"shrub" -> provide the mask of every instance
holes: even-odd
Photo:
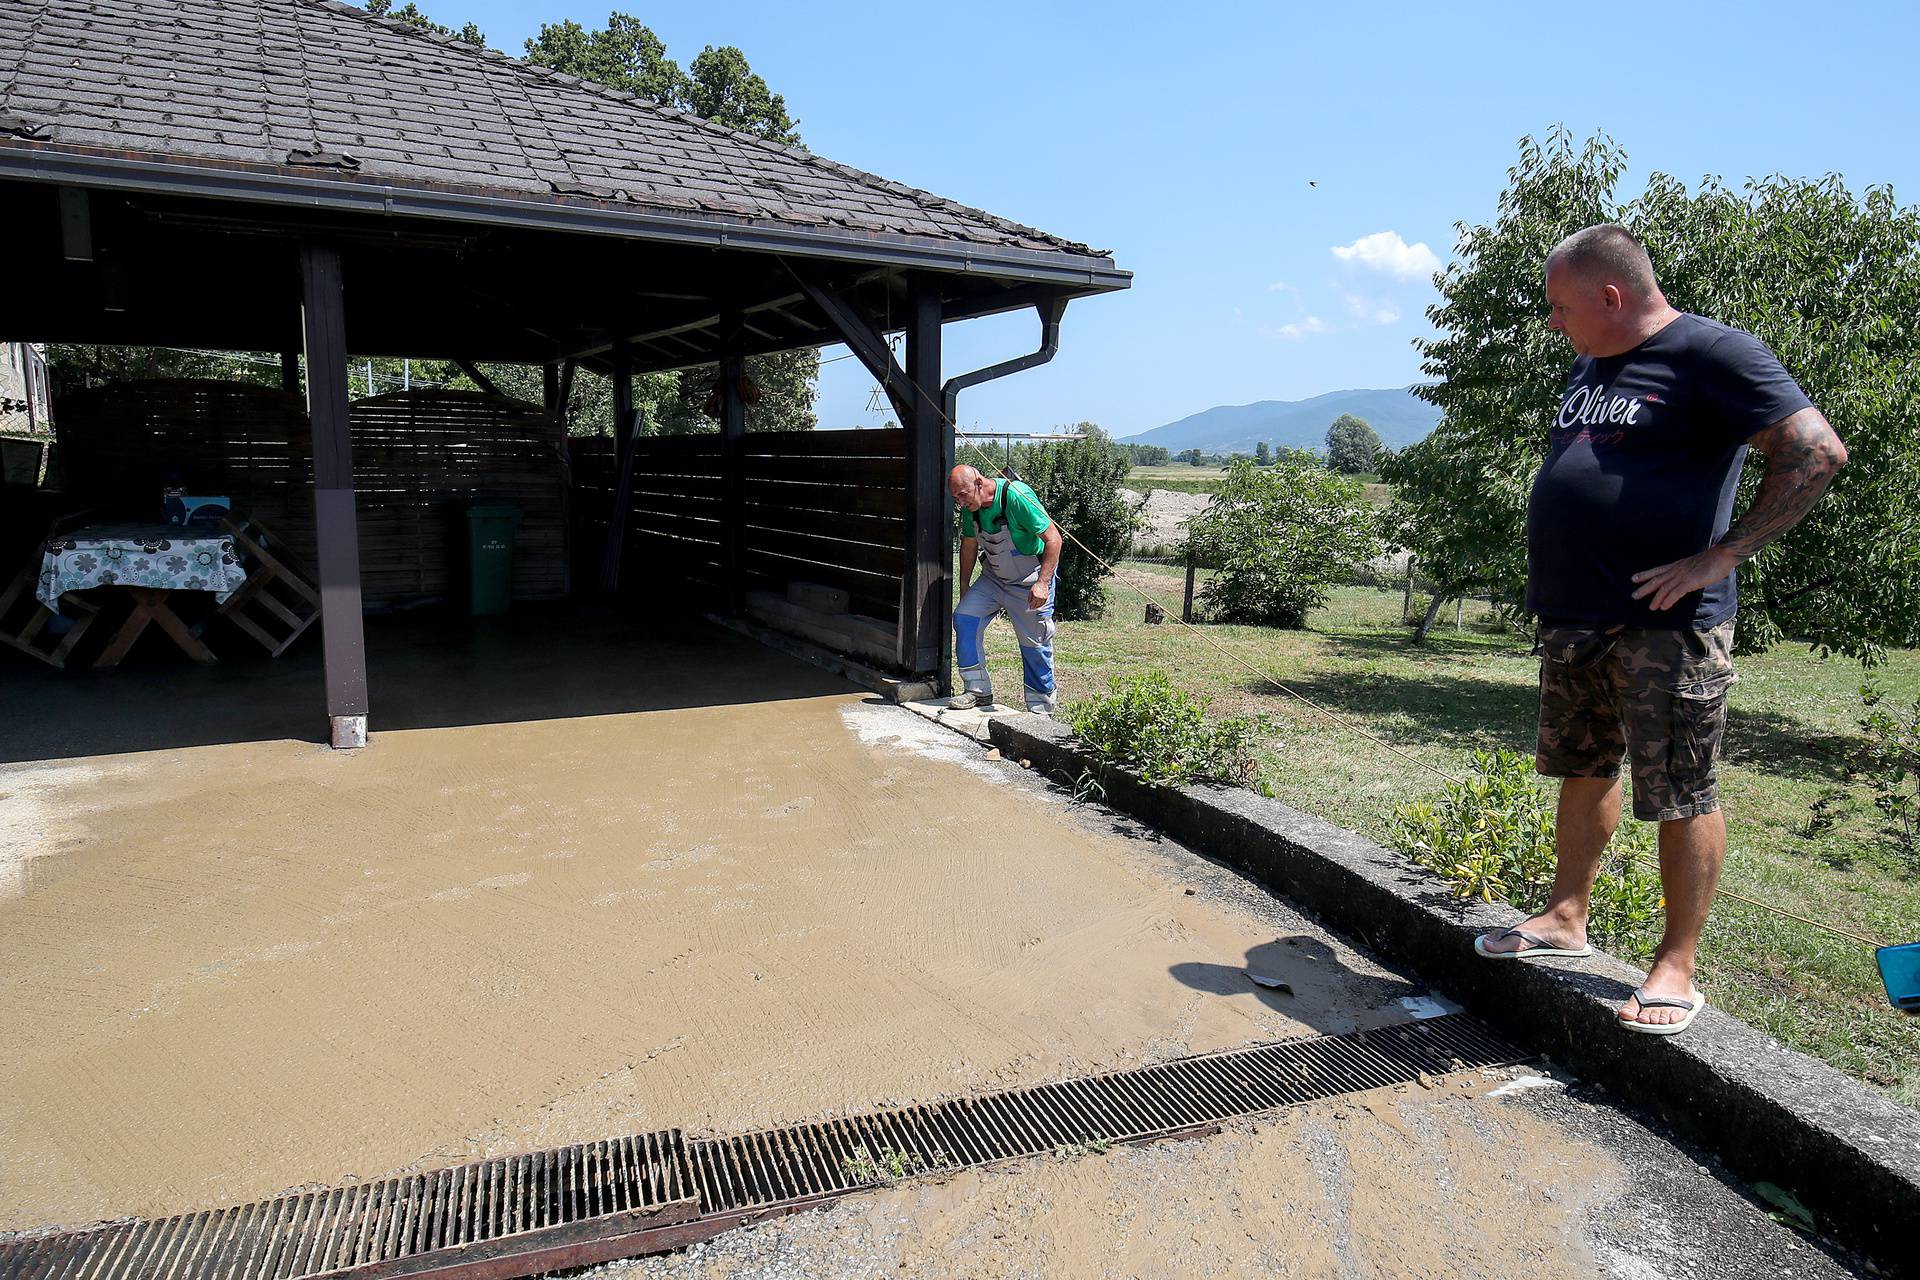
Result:
[[[1920,862],[1920,694],[1909,707],[1888,701],[1885,692],[1870,683],[1862,686],[1859,693],[1866,713],[1858,722],[1866,740],[1854,768],[1857,775],[1864,777],[1874,792],[1874,803],[1887,820],[1890,835],[1898,851],[1910,862]]]
[[[1544,908],[1550,896],[1556,866],[1554,813],[1527,757],[1511,751],[1476,752],[1474,774],[1460,784],[1449,783],[1438,798],[1402,806],[1395,817],[1394,838],[1415,862],[1447,880],[1456,897],[1506,901],[1530,916]],[[1617,833],[1594,886],[1588,934],[1597,943],[1626,956],[1647,954],[1663,903],[1650,828],[1635,822]]]
[[[1259,776],[1266,757],[1261,745],[1271,732],[1264,717],[1249,714],[1211,722],[1206,714],[1211,701],[1175,687],[1164,671],[1150,670],[1131,677],[1113,677],[1108,692],[1071,703],[1064,709],[1065,720],[1084,744],[1148,782],[1173,784],[1203,781],[1265,789]]]
[[[1217,569],[1200,594],[1212,620],[1302,629],[1309,611],[1324,604],[1333,584],[1383,552],[1378,513],[1364,501],[1360,484],[1327,471],[1310,454],[1286,449],[1265,469],[1236,458],[1207,509],[1190,522],[1191,539],[1200,563]]]

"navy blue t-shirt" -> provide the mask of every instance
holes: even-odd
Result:
[[[1544,621],[1684,629],[1708,629],[1735,615],[1736,583],[1732,575],[1658,613],[1649,608],[1651,596],[1635,601],[1632,574],[1698,554],[1726,533],[1749,437],[1811,404],[1768,346],[1751,335],[1693,314],[1682,314],[1635,349],[1612,357],[1577,357],[1553,429],[1550,450],[1534,482],[1528,509],[1528,609]]]

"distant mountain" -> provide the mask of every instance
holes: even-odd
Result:
[[[1343,413],[1351,413],[1369,422],[1387,445],[1396,449],[1424,438],[1439,421],[1441,410],[1413,396],[1410,388],[1339,390],[1299,401],[1265,401],[1244,405],[1215,407],[1143,433],[1124,438],[1126,442],[1164,446],[1175,454],[1193,447],[1208,453],[1253,453],[1260,440],[1276,447],[1323,448],[1328,427]]]

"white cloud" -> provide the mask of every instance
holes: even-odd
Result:
[[[1331,251],[1336,258],[1403,280],[1418,280],[1427,278],[1440,269],[1441,263],[1431,249],[1422,241],[1409,246],[1398,233],[1388,230],[1361,237],[1349,245],[1332,247]]]
[[[1347,291],[1343,296],[1350,314],[1363,323],[1382,326],[1396,324],[1402,316],[1397,306],[1389,302],[1379,301]]]
[[[1291,293],[1298,297],[1300,293],[1299,289],[1290,283],[1283,281],[1275,281],[1268,286],[1268,292],[1284,292]]]
[[[1285,341],[1300,341],[1309,335],[1328,332],[1330,327],[1324,320],[1314,315],[1307,315],[1302,320],[1278,326],[1265,326],[1260,331],[1262,335],[1270,339]]]

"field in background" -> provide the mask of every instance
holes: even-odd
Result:
[[[1860,666],[1844,659],[1818,660],[1800,646],[1783,646],[1762,657],[1743,659],[1732,696],[1722,788],[1731,824],[1727,887],[1890,943],[1920,939],[1920,878],[1889,848],[1865,786],[1848,781],[1846,765],[1858,742]],[[1469,605],[1465,631],[1451,629],[1452,607],[1426,647],[1410,646],[1399,591],[1342,587],[1301,633],[1250,627],[1207,627],[1205,636],[1424,761],[1456,774],[1471,769],[1473,750],[1503,747],[1532,754],[1538,668],[1524,638],[1473,622],[1481,610]],[[1110,677],[1159,666],[1186,688],[1212,697],[1214,714],[1261,710],[1278,725],[1277,761],[1268,778],[1282,801],[1388,844],[1396,808],[1437,791],[1442,783],[1250,676],[1190,630],[1143,623],[1144,601],[1126,587],[1145,587],[1178,614],[1181,570],[1129,561],[1109,587],[1106,618],[1058,625],[1059,684],[1066,700],[1104,689]],[[1868,948],[1724,899],[1715,909],[1703,945],[1701,986],[1715,1003],[1783,1041],[1920,1107],[1920,1021],[1889,1008]],[[1872,674],[1878,684],[1909,701],[1920,687],[1920,652],[1899,652]],[[1004,687],[1018,688],[1020,666],[1010,631],[1004,625],[989,628],[991,664]],[[1847,796],[1831,829],[1808,834],[1809,807],[1835,788]]]

